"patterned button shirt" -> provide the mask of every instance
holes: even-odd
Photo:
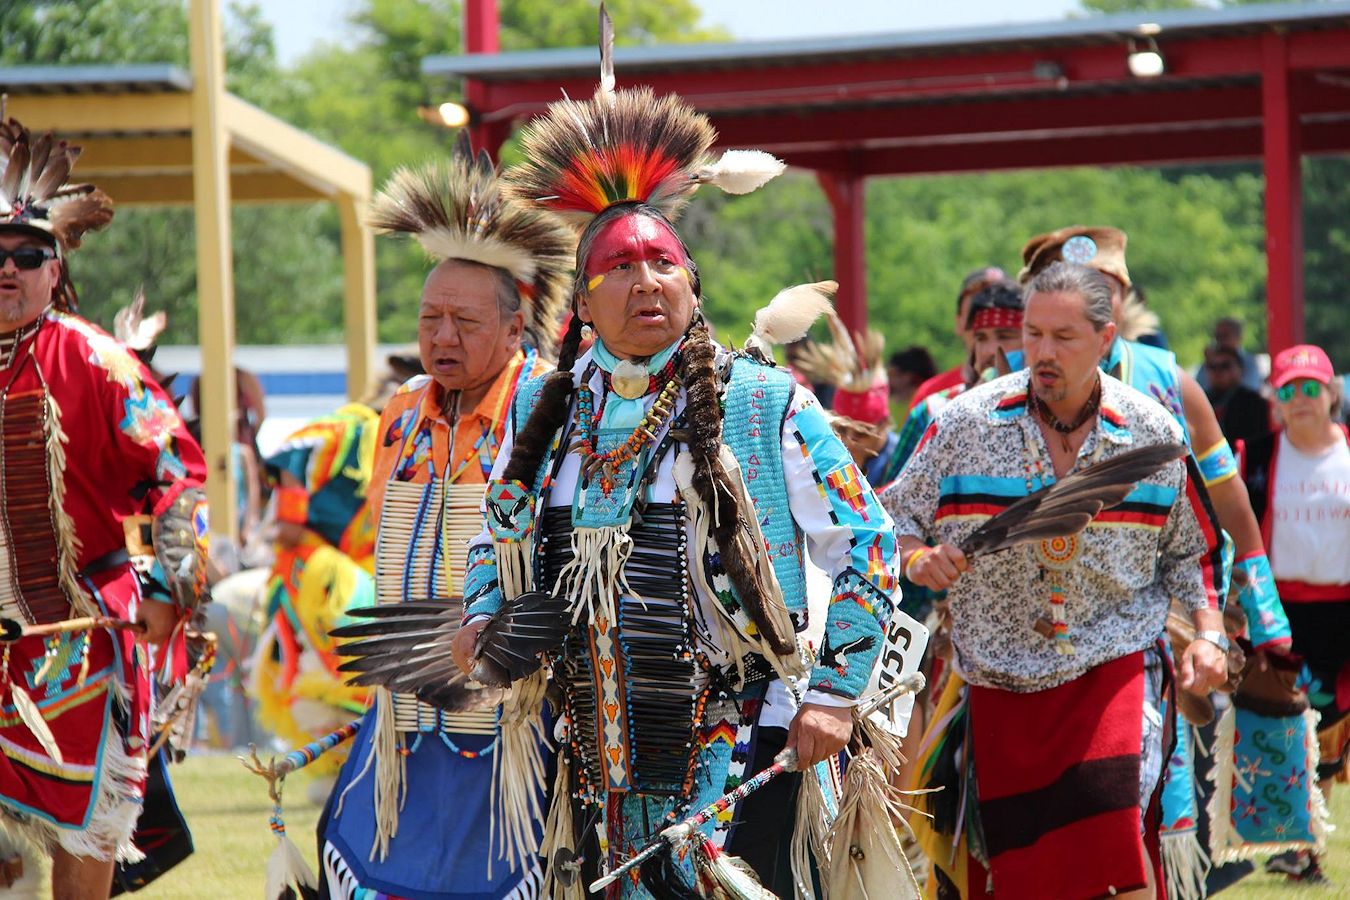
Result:
[[[1219,538],[1182,495],[1195,490],[1185,464],[1178,460],[1136,487],[1122,504],[1102,512],[1082,534],[1063,542],[1034,542],[976,560],[949,592],[959,670],[972,683],[1021,692],[1043,690],[1075,679],[1090,669],[1148,646],[1160,635],[1171,598],[1179,599],[1188,609],[1217,608],[1215,580]],[[953,400],[938,417],[897,482],[881,496],[900,534],[956,545],[991,516],[1055,479],[1049,450],[1027,404],[1029,374],[1023,370],[970,390]],[[1150,398],[1104,374],[1100,414],[1080,449],[1075,469],[1143,445],[1183,441],[1179,425]],[[1042,632],[1050,617],[1052,594],[1061,600],[1073,653],[1062,655]]]

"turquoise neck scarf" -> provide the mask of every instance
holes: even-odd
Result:
[[[626,399],[611,390],[606,397],[599,429],[635,429],[646,414],[644,398]],[[611,374],[621,361],[608,350],[597,334],[591,349],[593,359],[600,368]],[[682,337],[648,360],[644,369],[649,376],[658,373],[666,364],[679,348],[682,342]]]

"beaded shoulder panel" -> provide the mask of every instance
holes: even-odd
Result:
[[[806,604],[804,567],[798,548],[801,536],[791,515],[782,459],[782,427],[796,388],[796,382],[786,369],[764,365],[746,357],[727,353],[719,359],[719,365],[726,367],[726,357],[731,357],[723,397],[725,411],[723,429],[724,439],[740,464],[749,494],[754,501],[762,532],[785,600],[795,619],[804,613]]]

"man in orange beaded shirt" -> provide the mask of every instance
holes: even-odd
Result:
[[[448,162],[397,172],[373,206],[373,225],[385,232],[412,235],[437,262],[426,279],[419,305],[418,338],[424,372],[404,384],[385,407],[378,428],[368,504],[376,520],[376,591],[379,604],[426,600],[460,605],[468,538],[479,532],[484,489],[506,429],[508,410],[520,384],[549,372],[572,237],[547,215],[501,200],[496,172],[474,159],[464,141]],[[411,695],[379,688],[318,827],[327,895],[346,899],[376,892],[408,898],[451,897],[498,898],[533,894],[542,878],[537,866],[514,868],[501,859],[480,824],[488,818],[496,733],[496,709],[469,701],[456,710],[435,709]]]

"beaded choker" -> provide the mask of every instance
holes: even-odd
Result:
[[[12,332],[0,334],[0,357],[4,358],[6,367],[12,366],[19,345],[38,330],[45,317],[45,312],[32,322]]]

